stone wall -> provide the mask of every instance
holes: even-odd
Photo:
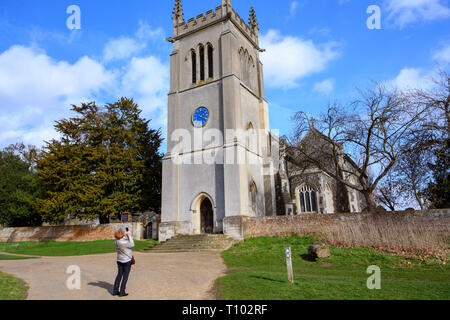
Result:
[[[0,242],[33,241],[88,241],[114,239],[114,234],[118,229],[128,227],[132,233],[134,239],[139,240],[143,240],[144,229],[142,223],[132,223],[126,224],[116,223],[118,224],[96,225],[62,226],[27,227],[19,228],[8,228],[0,229]]]
[[[248,238],[264,236],[282,236],[297,235],[302,236],[314,234],[322,234],[326,232],[345,229],[347,230],[359,228],[359,230],[366,225],[374,228],[378,225],[395,225],[398,231],[398,226],[405,226],[405,228],[417,228],[426,231],[428,227],[430,232],[439,232],[444,235],[450,236],[450,209],[408,212],[397,212],[393,213],[389,212],[372,214],[364,213],[334,214],[305,214],[293,216],[251,217],[239,216],[224,218],[224,233],[228,236],[238,240],[242,240]]]

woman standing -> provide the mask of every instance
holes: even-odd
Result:
[[[131,235],[131,232],[127,230],[126,235],[122,229],[119,229],[115,234],[116,239],[115,243],[117,254],[118,273],[115,281],[113,295],[117,295],[120,297],[128,296],[128,293],[125,292],[126,286],[131,268],[133,256],[131,250],[134,246],[134,242]],[[120,291],[118,290],[120,285]]]

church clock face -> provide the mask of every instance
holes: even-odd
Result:
[[[205,126],[208,121],[209,117],[209,110],[205,107],[200,107],[196,109],[192,117],[192,122],[194,126],[195,127],[200,128]]]

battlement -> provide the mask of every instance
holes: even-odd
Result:
[[[237,25],[242,29],[242,31],[256,43],[258,43],[258,35],[252,29],[239,15],[234,9],[223,6],[219,6],[214,10],[210,10],[205,13],[207,14],[200,14],[195,18],[191,18],[187,20],[187,24],[185,21],[179,24],[174,26],[174,37],[177,38],[182,37],[182,36],[196,31],[197,30],[202,29],[206,26],[213,24],[225,19],[229,18]]]

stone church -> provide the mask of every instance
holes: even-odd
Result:
[[[350,211],[361,211],[361,196],[349,190],[338,194],[337,189],[343,188],[322,172],[312,169],[299,175],[295,168],[281,156],[279,150],[284,145],[270,132],[268,103],[265,98],[263,68],[259,54],[265,50],[259,47],[259,28],[254,9],[251,8],[248,23],[243,20],[233,8],[230,0],[222,0],[221,6],[185,21],[181,0],[176,0],[173,15],[173,36],[166,39],[174,45],[170,58],[170,91],[168,95],[168,119],[167,152],[163,160],[162,212],[159,230],[159,240],[164,241],[180,234],[224,233],[231,236],[239,234],[239,222],[240,217],[290,215],[308,213],[332,213],[343,207]],[[351,159],[344,160],[352,164]]]

